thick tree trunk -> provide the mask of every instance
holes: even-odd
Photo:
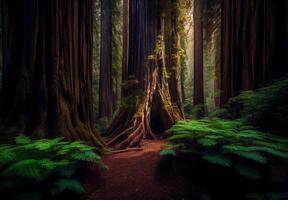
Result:
[[[116,94],[114,94],[113,86],[112,73],[112,25],[111,8],[111,4],[110,0],[101,0],[101,38],[100,73],[99,96],[99,117],[111,117],[115,109],[116,101],[115,103]]]
[[[3,85],[0,104],[1,132],[3,137],[12,139],[16,134],[23,133],[36,138],[48,138],[62,136],[69,140],[83,140],[93,145],[104,146],[103,141],[94,133],[92,118],[92,7],[92,0],[81,0],[69,1],[53,0],[47,1],[29,0],[25,1],[15,0],[3,0],[4,32],[4,54]]]
[[[166,75],[165,55],[164,28],[165,20],[160,14],[159,1],[141,0],[130,1],[129,18],[129,49],[127,73],[127,78],[123,84],[123,89],[122,104],[118,113],[108,130],[108,134],[115,136],[108,144],[117,148],[134,147],[140,145],[142,138],[155,138],[155,133],[161,132],[169,127],[182,118],[180,110],[172,104]]]
[[[272,79],[280,77],[287,72],[288,51],[287,36],[287,8],[287,0],[281,0],[276,1],[272,0],[222,0],[222,76],[221,85],[222,89],[221,102],[222,106],[231,97],[238,95],[241,90],[245,90],[254,89],[271,81]]]
[[[202,0],[195,0],[194,3],[194,97],[193,102],[194,106],[199,106],[199,112],[197,113],[197,117],[202,117],[204,114],[204,92],[203,71],[203,18],[202,20],[203,14],[203,4]]]
[[[182,77],[181,52],[181,42],[179,20],[179,13],[177,13],[177,8],[180,4],[179,0],[170,0],[164,1],[162,0],[161,6],[163,11],[162,15],[165,17],[165,27],[163,24],[165,31],[164,35],[165,45],[165,61],[168,74],[167,78],[169,86],[169,91],[171,96],[171,100],[173,104],[177,105],[178,108],[182,117],[184,118],[184,106],[183,101],[184,103],[183,91],[182,82],[183,84]]]

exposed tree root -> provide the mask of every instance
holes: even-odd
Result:
[[[144,148],[137,147],[135,148],[131,148],[119,150],[112,151],[112,154],[124,153],[134,151],[142,151],[143,149]]]
[[[151,119],[152,106],[157,106],[157,111],[160,118],[165,127],[168,128],[172,125],[177,121],[181,119],[181,115],[179,111],[173,106],[171,102],[169,93],[168,88],[164,87],[158,79],[158,70],[155,69],[151,75],[151,79],[148,86],[145,94],[140,101],[141,102],[135,104],[135,108],[133,109],[125,107],[121,108],[118,114],[112,123],[108,130],[108,134],[114,136],[111,140],[107,142],[107,145],[119,149],[139,147],[141,143],[142,139],[157,139],[150,125]],[[127,113],[131,113],[131,109],[134,113],[131,118]],[[118,130],[123,129],[120,131]]]

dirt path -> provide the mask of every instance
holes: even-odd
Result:
[[[161,158],[159,152],[164,146],[166,142],[160,141],[143,141],[143,150],[139,151],[133,151],[109,155],[105,155],[103,159],[109,169],[106,171],[101,171],[98,177],[92,173],[88,180],[84,182],[88,193],[90,194],[88,199],[93,200],[168,200],[177,199],[186,200],[185,196],[189,196],[189,189],[184,187],[185,185],[181,179],[172,175],[160,175],[162,171],[160,163]],[[98,189],[95,189],[95,185],[97,185]],[[98,183],[94,181],[98,179]]]

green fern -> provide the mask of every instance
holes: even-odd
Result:
[[[83,188],[79,182],[71,179],[76,172],[83,169],[86,165],[84,164],[89,162],[104,168],[105,166],[100,157],[97,153],[95,148],[78,141],[74,142],[67,142],[62,138],[35,140],[31,140],[28,136],[21,135],[15,138],[15,145],[0,145],[0,177],[1,179],[0,190],[4,192],[16,191],[12,193],[19,194],[21,198],[25,199],[27,195],[31,195],[31,199],[37,199],[39,195],[33,195],[43,192],[41,191],[34,191],[32,185],[34,184],[38,185],[38,184],[47,186],[46,190],[50,190],[52,186],[55,193],[60,193],[65,190],[79,194],[84,192]],[[34,193],[22,194],[22,191],[28,191],[27,190]],[[19,185],[19,181],[26,182],[28,183]],[[55,181],[55,185],[51,185],[51,181]]]
[[[43,179],[42,174],[41,165],[39,161],[34,159],[24,159],[26,160],[21,160],[15,163],[14,163],[1,172],[1,176],[19,176],[25,178],[40,180]]]
[[[249,126],[242,120],[227,120],[214,118],[216,119],[207,119],[187,121],[181,121],[168,130],[169,135],[168,140],[170,144],[167,150],[171,151],[172,150],[179,154],[188,154],[202,157],[202,159],[210,163],[222,166],[231,167],[235,165],[239,166],[243,163],[249,163],[254,162],[256,164],[262,164],[262,166],[269,163],[269,159],[273,157],[276,158],[288,159],[288,143],[287,139],[259,131]],[[242,170],[247,168],[236,167],[234,170],[249,178],[256,178],[256,172],[252,173],[253,170]],[[166,156],[165,152],[160,155]]]
[[[84,161],[93,162],[101,160],[101,157],[95,153],[91,151],[86,151],[88,152],[76,153],[72,154],[72,158],[76,159],[77,160]]]
[[[19,134],[18,138],[17,136],[15,140],[16,144],[27,144],[31,143],[31,139],[30,138],[26,136],[21,134],[20,136]]]
[[[77,194],[81,194],[85,192],[85,191],[83,187],[77,180],[67,179],[58,179],[54,184],[54,186],[51,190],[51,194],[54,195],[61,193],[65,191],[69,191]]]
[[[208,147],[214,146],[218,143],[216,141],[210,138],[201,138],[197,140],[197,143],[203,146]]]
[[[172,156],[176,155],[175,151],[171,149],[165,149],[161,151],[160,154],[161,156],[172,155],[174,155]]]
[[[232,164],[232,162],[229,157],[222,155],[215,155],[205,154],[207,155],[203,155],[202,158],[203,159],[208,162],[213,164],[222,165],[220,166],[230,167]]]
[[[14,151],[8,146],[9,147],[2,148],[0,152],[0,167],[2,167],[12,161],[16,160],[16,156],[17,157]]]

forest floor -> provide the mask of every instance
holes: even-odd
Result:
[[[190,195],[189,187],[182,178],[171,173],[163,173],[163,166],[165,169],[165,165],[161,164],[162,160],[159,153],[164,147],[166,141],[143,141],[142,148],[141,150],[137,150],[113,154],[104,155],[103,158],[104,163],[108,166],[108,170],[90,169],[92,170],[84,181],[89,200],[179,200],[188,200]]]

